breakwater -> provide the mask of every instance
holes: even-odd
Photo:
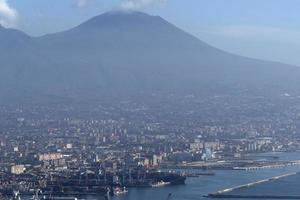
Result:
[[[300,199],[300,196],[287,196],[265,195],[244,195],[235,195],[231,193],[234,192],[234,191],[242,189],[256,186],[256,185],[265,183],[277,180],[285,177],[292,176],[298,174],[297,172],[293,172],[293,173],[284,174],[284,175],[277,176],[270,178],[257,181],[246,184],[240,185],[233,187],[225,189],[218,191],[215,193],[211,193],[207,195],[205,195],[205,197],[212,198],[246,198],[267,199]]]
[[[300,199],[300,196],[287,196],[289,195],[285,196],[269,195],[229,195],[223,194],[225,195],[208,196],[205,197],[214,198],[220,198],[225,199],[223,198],[234,199]]]

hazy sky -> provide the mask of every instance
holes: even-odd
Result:
[[[0,0],[0,23],[6,26],[11,26],[22,30],[31,35],[40,35],[51,32],[61,31],[72,27],[94,16],[113,9],[138,9],[154,15],[159,15],[176,25],[212,45],[228,51],[247,56],[290,63],[300,65],[300,57],[298,53],[300,49],[300,0]]]

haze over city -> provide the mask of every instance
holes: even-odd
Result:
[[[300,63],[298,53],[300,49],[298,24],[300,17],[298,10],[300,2],[293,0],[186,0],[0,0],[0,200],[141,200],[163,199],[168,200],[227,199],[300,199],[299,187],[300,179]]]

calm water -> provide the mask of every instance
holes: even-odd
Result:
[[[296,174],[298,175],[288,176],[290,177],[285,177],[281,179],[266,183],[267,184],[261,184],[254,187],[246,188],[244,188],[231,192],[231,194],[240,195],[253,195],[253,194],[262,196],[265,195],[274,195],[278,196],[282,195],[293,196],[300,196],[299,186],[300,180],[300,174]]]
[[[169,193],[172,193],[172,200],[195,200],[208,199],[202,196],[219,190],[267,178],[291,172],[296,172],[300,171],[300,166],[291,166],[293,167],[288,167],[276,169],[267,169],[252,171],[232,171],[234,170],[215,171],[216,175],[214,176],[204,176],[196,178],[187,178],[186,185],[176,186],[170,186],[159,188],[148,188],[130,189],[128,194],[121,196],[114,197],[113,200],[166,200]],[[271,192],[277,191],[275,195],[283,195],[287,193],[300,195],[300,190],[296,187],[300,185],[300,175],[285,178],[280,181],[277,181],[261,185],[245,190],[236,191],[237,194],[275,194]],[[280,156],[280,160],[300,160],[300,151],[295,153],[274,153],[270,154]]]

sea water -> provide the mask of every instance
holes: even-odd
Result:
[[[271,169],[265,169],[244,171],[236,170],[215,170],[215,176],[202,176],[194,178],[188,178],[185,185],[169,186],[158,188],[143,188],[129,189],[129,192],[125,195],[113,197],[113,200],[167,200],[170,193],[172,200],[197,200],[206,199],[205,195],[221,190],[239,185],[245,184],[272,177],[294,172],[300,172],[300,165]],[[261,184],[245,189],[234,191],[233,194],[250,195],[260,194],[279,195],[287,195],[287,193],[291,195],[300,195],[300,190],[298,186],[300,185],[300,175],[294,175],[296,176],[291,176],[275,181]],[[300,160],[300,152],[287,153],[274,153],[259,155],[262,160],[264,155],[269,156],[278,156],[280,160]]]

